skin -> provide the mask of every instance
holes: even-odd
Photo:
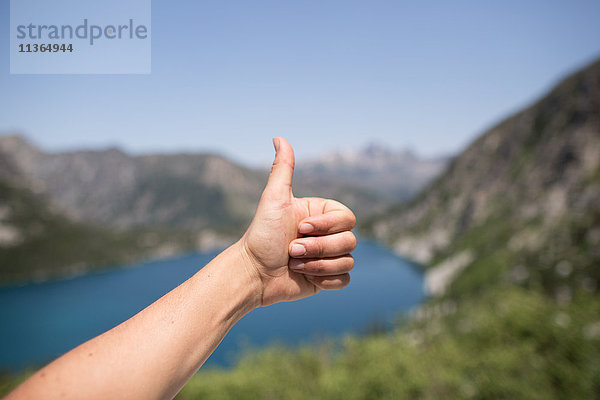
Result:
[[[356,246],[356,239],[350,230],[355,226],[355,215],[346,207],[337,201],[318,198],[295,198],[292,191],[294,156],[291,145],[284,138],[275,138],[276,159],[252,223],[241,239],[220,254],[191,278],[122,324],[77,347],[38,371],[8,395],[6,399],[172,399],[216,348],[231,327],[243,316],[255,308],[283,301],[293,301],[313,295],[320,291],[341,289],[349,283],[353,260],[350,253]]]

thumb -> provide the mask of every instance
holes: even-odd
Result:
[[[281,137],[275,137],[273,142],[276,152],[275,158],[265,191],[271,198],[286,199],[290,196],[292,184],[295,160],[293,149],[287,140]]]

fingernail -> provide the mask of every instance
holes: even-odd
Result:
[[[280,141],[278,137],[274,138],[273,139],[273,144],[276,151],[277,152],[279,151],[280,143]]]
[[[304,270],[304,263],[300,261],[294,261],[294,259],[291,263],[290,268],[295,271],[300,271]]]
[[[306,252],[306,250],[304,246],[300,244],[293,244],[291,247],[290,251],[290,255],[293,257],[301,256],[305,254]]]
[[[308,223],[302,223],[299,227],[299,233],[306,234],[311,233],[314,229],[313,225],[312,225]]]

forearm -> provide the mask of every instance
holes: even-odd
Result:
[[[191,278],[133,317],[115,328],[83,344],[40,370],[13,393],[9,398],[53,398],[104,399],[108,398],[153,399],[172,398],[212,353],[228,331],[242,316],[260,304],[261,298],[260,282],[246,266],[244,256],[239,246],[235,244],[222,253]]]
[[[257,306],[296,300],[313,295],[321,290],[337,290],[348,284],[353,263],[350,253],[356,245],[356,239],[350,231],[355,225],[355,217],[349,209],[336,201],[317,198],[295,199],[291,190],[294,162],[293,149],[282,137],[273,140],[277,153],[268,182],[260,201],[253,221],[242,239],[221,254],[190,279],[129,320],[104,334],[83,344],[39,371],[9,395],[10,399],[64,398],[69,399],[171,399],[205,361],[230,329],[242,316]]]

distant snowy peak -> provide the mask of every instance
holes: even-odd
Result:
[[[297,164],[296,175],[301,182],[336,184],[356,187],[369,193],[390,199],[403,200],[410,197],[442,172],[447,164],[449,158],[428,159],[420,158],[413,152],[407,149],[397,150],[379,143],[372,143],[361,149],[344,149],[326,154],[318,158]]]
[[[437,164],[441,162],[445,163],[449,157],[441,157],[429,159],[417,156],[411,149],[396,149],[378,142],[373,142],[360,149],[341,149],[307,161],[299,164],[304,167],[309,167],[319,165],[332,167],[339,166],[369,166],[374,168],[379,167],[386,167],[390,165],[409,165],[417,163]]]

